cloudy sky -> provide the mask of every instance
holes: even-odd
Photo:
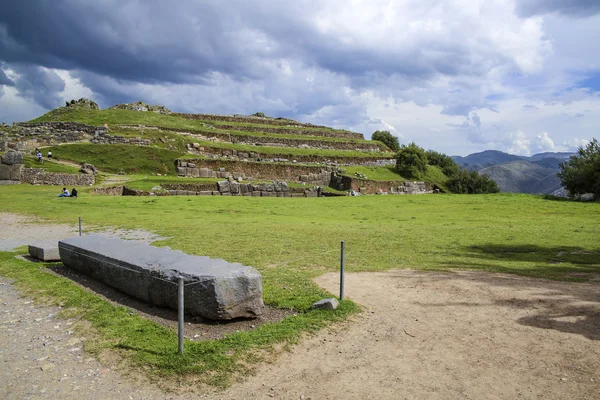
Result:
[[[569,151],[600,134],[600,0],[296,0],[291,2],[275,0],[177,0],[1,0],[0,5],[0,120],[11,122],[31,119],[73,98],[90,97],[103,107],[138,100],[165,105],[173,111],[233,114],[258,112],[357,131],[369,138],[374,130],[389,130],[404,143],[412,142],[451,155],[465,155],[490,148],[523,155],[546,151]]]

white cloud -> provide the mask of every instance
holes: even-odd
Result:
[[[564,142],[563,145],[570,151],[576,151],[581,147],[585,147],[590,141],[586,139],[573,138],[573,139]]]
[[[530,148],[531,142],[527,137],[520,129],[515,132],[506,133],[502,139],[502,150],[506,152],[511,154],[522,155],[527,156],[531,154]]]
[[[542,132],[536,136],[537,140],[534,147],[535,151],[543,152],[550,151],[554,150],[555,146],[554,143],[550,137],[549,137],[547,132]]]

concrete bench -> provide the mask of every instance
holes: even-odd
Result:
[[[262,287],[262,279],[260,273],[254,268],[209,257],[189,255],[177,250],[156,247],[124,240],[96,235],[87,235],[74,237],[59,241],[60,257],[64,265],[97,280],[107,284],[150,304],[177,309],[177,281],[179,276],[183,277],[186,285],[184,299],[186,313],[216,320],[228,320],[240,317],[256,317],[263,312]]]

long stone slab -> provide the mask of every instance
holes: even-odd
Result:
[[[183,277],[185,283],[190,285],[185,287],[184,294],[185,313],[196,315],[215,320],[228,320],[240,317],[255,317],[261,314],[264,308],[262,296],[262,277],[255,268],[208,257],[189,255],[180,251],[156,247],[124,240],[97,235],[75,236],[58,242],[61,259],[64,265],[118,289],[150,304],[177,309],[177,280],[179,276]]]
[[[44,246],[28,245],[28,251],[31,256],[39,260],[44,261],[60,261],[60,257],[58,247],[54,246]]]

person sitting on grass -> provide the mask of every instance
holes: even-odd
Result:
[[[57,196],[60,197],[70,197],[70,193],[69,193],[68,189],[64,188],[62,189],[62,193]]]
[[[78,191],[77,192],[76,188],[73,188],[71,192],[70,197],[77,197]]]

